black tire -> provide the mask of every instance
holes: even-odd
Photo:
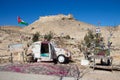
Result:
[[[64,55],[60,55],[57,57],[57,61],[61,64],[62,64],[66,62],[66,57]]]
[[[111,65],[110,59],[107,60],[107,65]]]
[[[104,63],[102,58],[100,62],[101,62],[102,65]]]
[[[57,64],[57,59],[53,59],[54,64]]]
[[[36,57],[33,61],[33,62],[37,62],[37,58]]]

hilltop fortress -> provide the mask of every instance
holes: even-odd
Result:
[[[66,15],[60,14],[59,15],[55,16],[57,15],[47,16],[39,17],[39,19],[41,22],[45,22],[58,20],[66,20],[64,19],[69,20],[75,19],[72,17],[74,16],[70,14]]]

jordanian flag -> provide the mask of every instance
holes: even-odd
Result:
[[[17,19],[19,24],[23,24],[27,26],[29,24],[26,22],[24,22],[18,15]]]

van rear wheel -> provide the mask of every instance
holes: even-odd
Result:
[[[61,64],[66,62],[66,57],[63,55],[59,55],[57,59],[60,64],[61,62]]]

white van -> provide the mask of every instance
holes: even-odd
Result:
[[[31,49],[33,56],[34,54],[34,59],[37,59],[37,61],[58,61],[60,63],[64,63],[70,60],[71,59],[71,55],[70,52],[67,52],[69,51],[61,48],[56,47],[55,45],[48,41],[42,41],[44,42],[40,41],[37,41],[39,42],[35,42],[29,47],[28,51],[29,50]]]

